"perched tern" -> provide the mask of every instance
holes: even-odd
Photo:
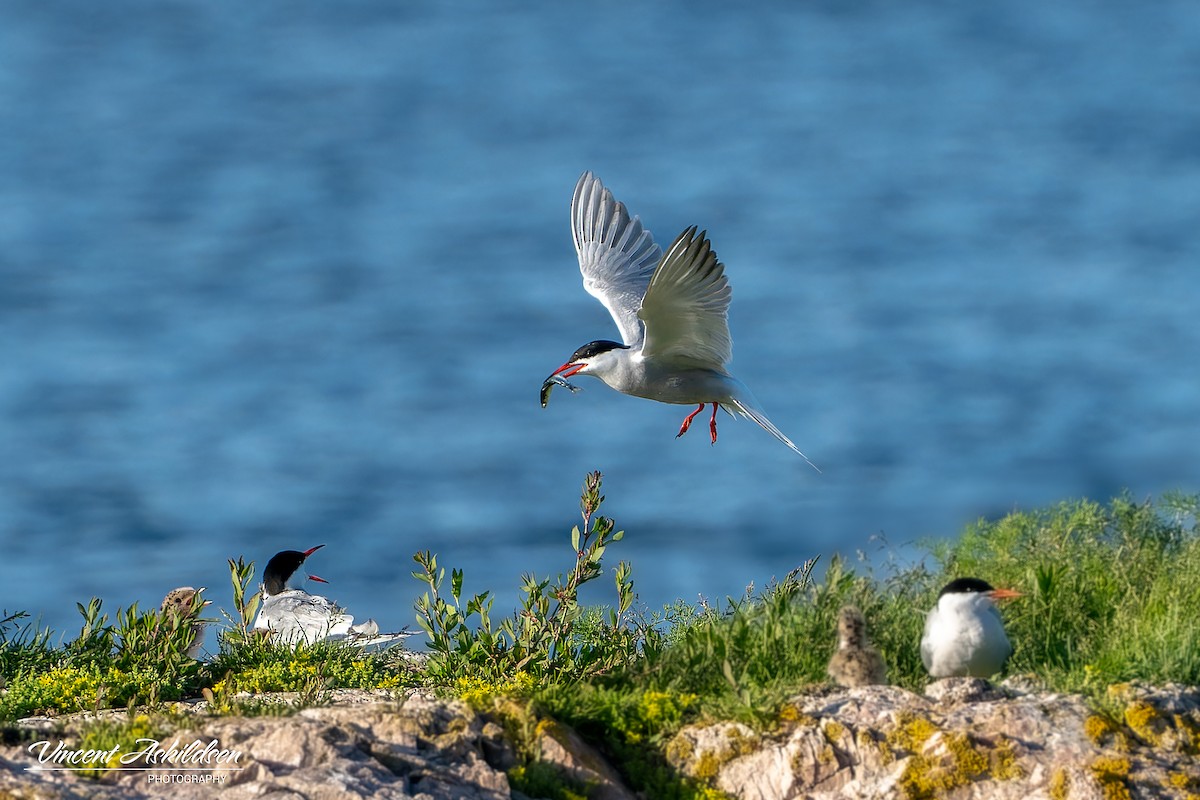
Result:
[[[205,622],[199,619],[199,615],[204,608],[212,603],[206,600],[198,604],[196,598],[205,591],[204,586],[198,589],[188,586],[172,589],[164,598],[160,606],[160,614],[165,618],[176,618],[180,620],[180,627],[190,621],[193,640],[186,652],[187,657],[198,658],[203,646]]]
[[[1008,589],[996,589],[986,582],[976,578],[958,578],[950,582],[941,590],[937,603],[927,616],[921,643],[922,661],[933,678],[964,676],[986,678],[1000,672],[1013,649],[1006,635],[999,611],[993,601],[1018,597],[1022,593]]]
[[[623,341],[597,340],[583,345],[543,383],[541,402],[545,407],[553,379],[581,375],[594,376],[619,392],[666,403],[698,406],[684,420],[676,437],[686,434],[694,418],[711,403],[710,436],[713,443],[717,441],[717,408],[752,420],[807,461],[813,463],[766,416],[747,387],[726,370],[733,353],[727,318],[731,290],[723,268],[704,233],[690,226],[677,237],[664,254],[650,233],[591,172],[585,172],[576,185],[571,208],[573,236],[585,290],[605,305],[619,329]]]
[[[412,634],[406,632],[380,635],[377,623],[372,618],[355,626],[353,617],[333,601],[292,585],[294,580],[306,578],[317,582],[328,583],[324,578],[310,574],[306,575],[299,569],[309,556],[325,545],[319,545],[304,551],[287,550],[277,553],[268,561],[263,573],[262,606],[253,629],[270,631],[280,642],[291,645],[301,642],[310,643],[326,640],[345,640],[373,649],[383,649]]]
[[[828,666],[827,673],[840,686],[853,687],[886,683],[886,665],[881,655],[871,644],[867,635],[864,617],[858,609],[847,605],[840,610],[838,622],[839,645]]]

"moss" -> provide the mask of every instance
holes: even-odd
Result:
[[[841,724],[832,720],[828,720],[822,726],[822,731],[827,741],[831,744],[837,744],[847,733],[847,729]]]
[[[989,772],[994,779],[1003,781],[1021,779],[1025,774],[1025,770],[1018,764],[1014,743],[1006,737],[1000,735],[991,753],[991,763]]]
[[[758,741],[754,736],[745,735],[740,727],[730,726],[726,731],[725,735],[730,747],[722,753],[724,762],[736,757],[743,756],[756,752]]]
[[[924,800],[935,797],[939,794],[961,785],[951,770],[947,770],[921,755],[914,755],[909,760],[899,780],[899,786],[908,800]]]
[[[974,745],[967,734],[949,734],[946,739],[948,748],[953,755],[959,772],[967,777],[974,778],[988,773],[990,766],[989,758]]]
[[[1178,746],[1181,751],[1190,755],[1200,755],[1200,724],[1195,717],[1196,711],[1188,715],[1173,714],[1173,722],[1179,738]]]
[[[1129,704],[1124,711],[1124,719],[1126,724],[1140,740],[1152,746],[1160,746],[1163,742],[1163,733],[1168,724],[1159,714],[1157,710],[1146,701],[1142,700]]]
[[[1067,800],[1070,793],[1070,781],[1069,776],[1066,770],[1060,767],[1053,772],[1048,783],[1048,789],[1050,800]]]
[[[818,763],[826,764],[838,762],[835,749],[843,737],[850,736],[847,728],[838,722],[831,720],[827,720],[822,725],[821,730],[826,742],[817,755]]]
[[[1100,756],[1091,763],[1090,769],[1101,789],[1103,798],[1107,800],[1129,800],[1131,796],[1127,780],[1129,774],[1131,770],[1131,763],[1127,758],[1111,756]]]
[[[1200,789],[1200,779],[1185,772],[1178,771],[1168,773],[1165,783],[1169,787],[1184,790]]]
[[[665,754],[667,759],[670,764],[678,766],[686,763],[691,759],[695,752],[695,745],[691,739],[681,734],[676,736],[667,744]]]
[[[916,752],[909,759],[899,780],[899,786],[909,800],[922,800],[935,797],[949,790],[966,785],[989,773],[990,758],[975,745],[967,734],[959,733],[943,734],[948,758],[928,755],[921,751]],[[918,726],[918,730],[924,731],[924,726]]]
[[[1118,725],[1106,716],[1100,715],[1091,715],[1085,720],[1083,728],[1085,734],[1097,747],[1113,746],[1120,750],[1127,750],[1129,745],[1128,738]]]
[[[817,724],[817,719],[801,711],[798,706],[789,703],[783,705],[779,711],[776,719],[779,727],[786,729],[798,726],[809,727]]]
[[[991,747],[972,739],[968,733],[944,732],[930,720],[909,714],[888,734],[882,750],[892,757],[892,748],[911,754],[899,779],[899,786],[905,797],[914,800],[935,797],[945,792],[985,778],[1001,781],[1014,780],[1024,777],[1025,771],[1018,762],[1014,743],[1001,735]],[[935,735],[940,735],[944,754],[927,753],[929,742]]]
[[[704,751],[696,761],[693,772],[696,777],[706,781],[714,779],[718,774],[722,761],[713,751]]]
[[[928,719],[910,714],[901,714],[898,719],[896,727],[887,734],[886,740],[887,744],[902,750],[914,753],[919,752],[930,738],[941,730],[936,725]]]
[[[380,660],[351,647],[338,644],[321,642],[313,645],[300,645],[292,649],[281,649],[270,653],[271,657],[259,663],[245,665],[211,687],[214,695],[227,697],[242,692],[254,693],[297,692],[310,695],[329,688],[386,689],[399,689],[405,684],[399,674],[390,674],[382,668]]]
[[[758,743],[753,737],[745,735],[739,727],[731,725],[724,730],[724,736],[727,744],[718,750],[703,750],[695,760],[692,772],[699,779],[709,781],[717,776],[722,766],[735,758],[754,752]],[[686,748],[682,745],[677,745],[679,751]],[[694,747],[689,743],[688,747]]]

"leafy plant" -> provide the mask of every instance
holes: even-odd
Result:
[[[565,575],[561,574],[553,581],[526,574],[522,581],[523,607],[494,626],[491,617],[492,598],[486,590],[463,601],[463,572],[452,569],[448,596],[444,591],[445,569],[438,566],[436,556],[425,550],[413,556],[420,569],[412,574],[429,588],[415,603],[419,622],[428,635],[431,654],[426,670],[434,681],[446,683],[473,673],[496,679],[524,670],[540,679],[571,681],[608,671],[635,658],[646,632],[635,625],[630,610],[634,596],[629,564],[621,562],[615,570],[617,605],[597,617],[578,603],[579,588],[603,574],[601,563],[607,547],[623,538],[611,519],[596,514],[605,498],[600,492],[602,476],[598,471],[587,475],[581,494],[582,525],[571,530],[571,546],[576,558],[573,569]]]
[[[230,628],[221,633],[222,642],[230,646],[235,646],[249,643],[259,637],[252,628],[262,602],[261,591],[251,593],[250,588],[254,578],[254,562],[246,564],[240,555],[237,560],[229,559],[228,564],[230,572],[236,618],[222,610],[222,614],[230,624]]]
[[[50,644],[52,633],[49,629],[43,629],[21,621],[29,618],[29,613],[22,611],[10,613],[5,609],[0,615],[0,688],[8,679],[22,672],[48,668],[57,660],[57,654]]]

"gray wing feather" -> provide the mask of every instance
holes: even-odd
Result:
[[[727,319],[731,290],[722,264],[717,258],[704,231],[697,235],[695,225],[682,232],[668,249],[646,290],[637,316],[645,323],[644,356],[662,357],[722,371],[732,357],[732,345]]]
[[[580,177],[573,196],[571,210],[573,236],[585,290],[600,301],[612,316],[626,345],[635,346],[642,341],[642,327],[637,311],[663,252],[637,216],[631,217],[624,204],[615,200],[611,193],[590,170]]]

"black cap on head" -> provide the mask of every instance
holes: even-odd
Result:
[[[993,591],[994,587],[985,581],[977,578],[965,577],[967,578],[958,578],[951,581],[943,587],[939,594],[939,598],[944,595],[950,593],[984,593]]]
[[[629,349],[629,346],[610,340],[597,340],[588,343],[578,348],[571,357],[568,363],[572,363],[582,361],[596,356],[602,353],[617,349]]]
[[[313,552],[325,545],[320,545],[305,551],[288,550],[279,552],[268,561],[263,573],[263,578],[266,594],[273,595],[281,593],[285,590],[287,582],[295,572]]]

